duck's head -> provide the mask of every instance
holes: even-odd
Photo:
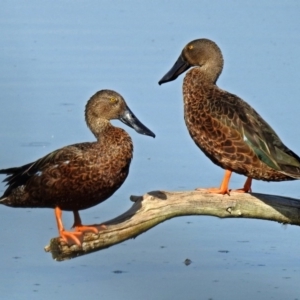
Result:
[[[192,41],[185,46],[181,54],[173,66],[159,82],[160,85],[167,82],[175,80],[177,77],[191,67],[199,67],[205,75],[207,79],[215,83],[219,76],[222,70],[223,66],[223,57],[220,48],[212,41],[208,39],[199,39]]]
[[[150,136],[155,137],[155,134],[144,125],[140,122],[127,105],[124,99],[121,95],[114,91],[110,90],[101,90],[94,94],[86,104],[85,115],[87,124],[95,136],[101,135],[101,131],[103,131],[109,121],[114,119],[118,119],[136,131],[141,134]]]

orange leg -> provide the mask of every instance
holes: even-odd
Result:
[[[57,223],[59,234],[62,240],[66,242],[68,244],[70,244],[70,241],[78,245],[79,246],[81,246],[82,242],[82,232],[73,232],[65,231],[62,221],[62,212],[60,208],[59,207],[55,207],[55,215]]]
[[[245,183],[243,188],[235,190],[231,190],[235,192],[246,193],[252,192],[251,186],[252,182],[252,178],[248,177]]]
[[[221,184],[220,188],[210,188],[207,190],[211,193],[215,193],[220,194],[226,195],[224,194],[230,195],[228,187],[232,172],[228,170],[225,170],[225,173],[222,181]]]
[[[80,232],[84,232],[89,231],[94,233],[98,233],[100,229],[106,229],[106,227],[103,223],[103,225],[82,225],[81,219],[78,211],[73,211],[74,217],[74,225],[71,227],[75,228],[75,231]]]
[[[221,184],[220,188],[211,188],[205,189],[207,192],[212,193],[221,194],[226,195],[224,194],[230,195],[228,187],[230,179],[232,172],[228,170],[225,170],[225,174]],[[196,189],[199,190],[204,190],[202,189]]]

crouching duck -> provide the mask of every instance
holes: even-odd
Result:
[[[111,90],[101,90],[91,97],[86,105],[85,114],[86,123],[96,138],[96,142],[86,142],[67,146],[57,150],[34,162],[18,167],[0,170],[0,174],[6,174],[5,182],[7,182],[8,187],[0,199],[0,203],[11,207],[38,208],[54,208],[59,234],[64,241],[69,244],[75,243],[80,246],[82,242],[83,232],[90,231],[97,233],[99,229],[106,226],[82,225],[78,211],[89,208],[98,204],[109,198],[124,182],[128,174],[133,154],[133,145],[130,137],[125,130],[114,126],[109,121],[113,119],[118,119],[141,134],[155,137],[154,133],[142,124],[131,111],[121,95]],[[74,231],[66,231],[62,222],[62,211],[73,211],[74,217]]]
[[[212,162],[225,169],[225,175],[220,187],[208,189],[209,192],[224,194],[229,194],[229,182],[232,172],[244,175],[248,177],[243,188],[237,191],[244,192],[250,192],[252,179],[268,181],[280,181],[300,179],[300,157],[287,147],[283,143],[271,126],[247,103],[237,96],[221,89],[216,84],[217,80],[223,69],[223,57],[220,49],[213,41],[206,39],[197,39],[187,44],[171,70],[158,82],[162,84],[174,80],[181,74],[192,67],[187,73],[183,83],[184,117],[189,133],[196,144]]]

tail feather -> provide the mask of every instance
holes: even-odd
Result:
[[[7,183],[5,184],[9,186],[8,187],[0,199],[0,201],[2,201],[10,194],[13,189],[19,186],[24,185],[28,181],[32,174],[27,173],[28,169],[35,163],[30,163],[19,167],[15,167],[11,168],[3,169],[0,170],[0,174],[5,174],[8,176],[2,181]]]

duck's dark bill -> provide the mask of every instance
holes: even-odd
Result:
[[[190,66],[182,57],[182,55],[181,54],[169,72],[167,72],[165,76],[158,82],[159,84],[160,85],[167,82],[175,80],[178,76],[187,70]]]
[[[155,134],[139,121],[129,108],[128,105],[120,118],[121,121],[125,124],[132,128],[136,131],[141,134],[150,136],[155,137]]]

